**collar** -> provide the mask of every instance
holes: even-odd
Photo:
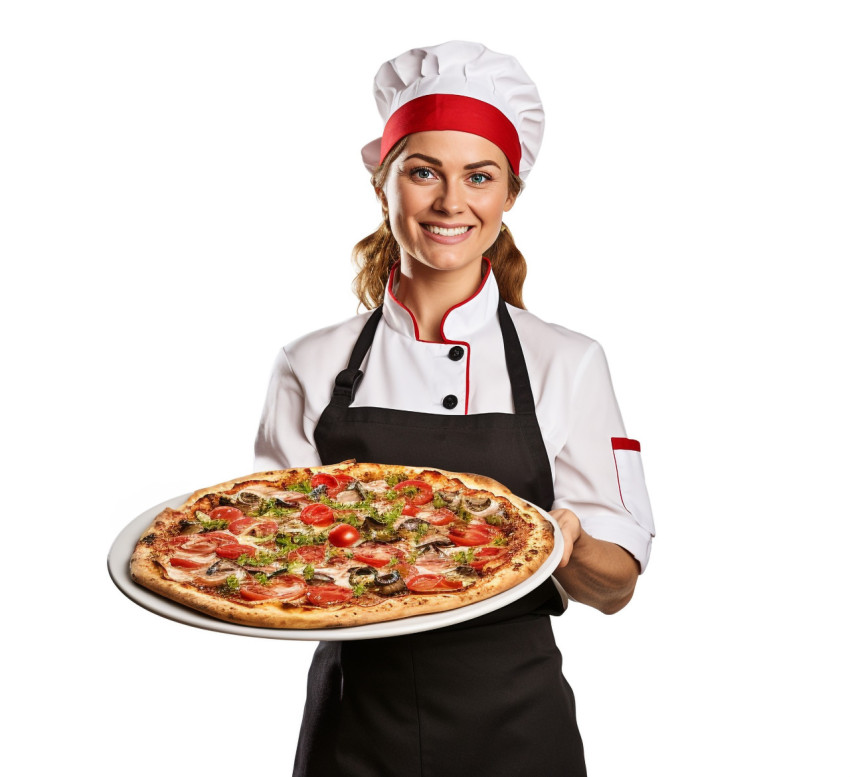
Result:
[[[466,341],[471,335],[496,318],[499,299],[499,290],[489,261],[485,256],[486,267],[485,274],[480,285],[474,294],[447,310],[441,322],[442,343]],[[383,309],[383,319],[390,328],[399,333],[421,342],[433,342],[420,340],[418,327],[413,313],[396,298],[394,292],[398,280],[397,273],[399,266],[398,262],[392,267],[385,291]]]

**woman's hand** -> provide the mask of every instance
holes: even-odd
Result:
[[[572,554],[574,544],[578,539],[581,533],[581,525],[578,516],[570,510],[566,509],[559,509],[548,512],[557,522],[561,529],[564,540],[564,551],[562,560],[558,563],[558,568],[565,567],[569,561]]]
[[[637,561],[624,549],[613,543],[596,539],[584,532],[576,514],[566,508],[549,511],[561,528],[564,540],[564,556],[553,574],[572,599],[589,605],[609,615],[620,610],[628,603],[633,595],[640,569]]]

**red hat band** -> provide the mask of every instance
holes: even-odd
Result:
[[[481,136],[492,142],[502,150],[515,173],[520,169],[521,147],[518,134],[514,126],[503,113],[489,103],[466,96],[450,94],[433,94],[420,97],[404,104],[394,112],[387,122],[381,140],[380,163],[401,137],[417,132],[436,130],[456,130]]]

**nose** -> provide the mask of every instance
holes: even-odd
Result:
[[[465,211],[465,200],[463,188],[460,182],[449,180],[444,180],[434,203],[434,210],[448,214],[456,214]]]

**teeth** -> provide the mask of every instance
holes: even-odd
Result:
[[[472,227],[464,226],[453,228],[444,228],[431,225],[424,225],[427,230],[435,234],[443,236],[456,236],[464,233]]]

